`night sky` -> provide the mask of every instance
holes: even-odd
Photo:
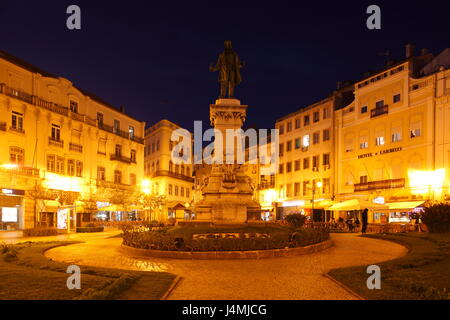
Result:
[[[378,54],[389,49],[394,58],[404,58],[404,45],[409,42],[416,44],[416,52],[425,47],[436,54],[450,45],[449,2],[381,1],[297,1],[286,4],[280,1],[260,2],[204,1],[157,2],[151,1],[13,1],[0,1],[0,49],[12,54],[53,74],[67,78],[80,88],[93,93],[115,106],[124,106],[127,113],[150,124],[166,118],[192,130],[194,120],[204,120],[209,126],[209,105],[218,97],[217,73],[209,73],[209,63],[215,63],[226,39],[232,40],[234,48],[246,65],[242,70],[243,83],[236,88],[236,97],[250,106],[247,125],[263,128],[273,127],[275,120],[280,117],[324,98],[335,89],[337,80],[358,80],[364,72],[382,67],[386,59]],[[80,5],[82,14],[82,29],[77,32],[66,29],[66,7],[72,4]],[[366,26],[366,9],[371,3],[381,6],[382,30],[368,30]]]

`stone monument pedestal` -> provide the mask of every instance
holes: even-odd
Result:
[[[197,221],[209,221],[219,223],[243,223],[247,221],[249,215],[254,216],[261,213],[261,209],[259,203],[253,199],[254,192],[250,178],[244,172],[243,164],[237,164],[236,161],[232,164],[227,164],[225,154],[233,147],[236,155],[236,145],[226,147],[226,129],[241,129],[246,117],[247,105],[241,105],[239,100],[235,99],[218,99],[215,104],[210,105],[210,117],[211,125],[222,132],[224,153],[223,164],[215,163],[207,166],[206,174],[201,178],[203,183],[202,190],[202,199],[194,205]]]

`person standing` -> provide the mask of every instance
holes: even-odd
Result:
[[[363,235],[364,233],[365,235],[368,222],[368,210],[369,209],[365,208],[362,213],[361,220],[362,224],[362,228],[361,231]]]

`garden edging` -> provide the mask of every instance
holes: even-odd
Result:
[[[158,250],[135,248],[128,246],[122,244],[119,250],[123,253],[133,256],[141,256],[157,258],[188,259],[213,260],[216,259],[257,259],[281,257],[294,256],[309,254],[324,250],[333,246],[333,240],[327,240],[322,242],[304,247],[281,249],[260,250],[242,251],[199,251],[195,252],[183,251],[172,251]]]

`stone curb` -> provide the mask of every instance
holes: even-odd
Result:
[[[303,255],[318,252],[327,249],[334,245],[333,240],[326,240],[326,241],[308,246],[302,247],[283,249],[258,250],[246,251],[221,251],[199,252],[175,251],[156,250],[135,248],[121,244],[120,252],[133,256],[140,256],[158,258],[187,259],[213,260],[218,259],[218,260],[229,259],[258,259],[282,257]]]
[[[170,286],[160,299],[161,300],[167,300],[170,295],[177,286],[178,285],[182,278],[179,276],[177,276],[172,282]]]
[[[367,300],[360,295],[355,292],[344,284],[330,276],[327,272],[326,274],[323,274],[324,277],[332,281],[339,286],[345,290],[352,295],[353,295],[360,300]]]

